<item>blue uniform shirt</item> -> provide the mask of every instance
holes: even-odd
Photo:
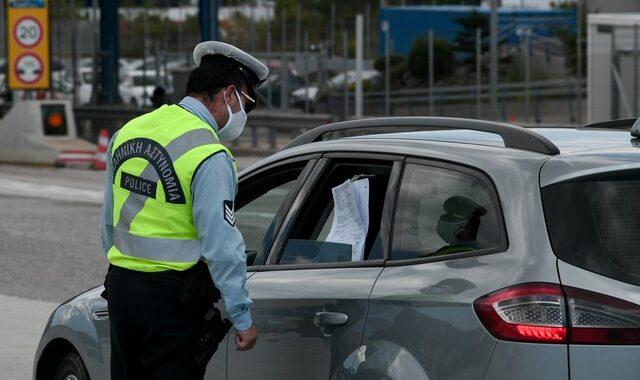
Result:
[[[224,201],[235,201],[236,183],[232,159],[223,152],[206,159],[197,171],[191,185],[193,197],[193,218],[202,248],[202,257],[207,261],[210,272],[216,286],[221,292],[228,313],[232,320],[236,330],[241,331],[249,329],[252,324],[250,310],[253,303],[249,297],[246,285],[246,266],[245,243],[239,230],[224,219]],[[113,202],[111,154],[114,140],[117,134],[114,134],[108,146],[104,197],[101,220],[101,232],[103,248],[105,256],[113,244]],[[191,97],[186,97],[178,104],[185,109],[197,116],[214,129],[218,130],[217,124],[207,109],[197,100]]]

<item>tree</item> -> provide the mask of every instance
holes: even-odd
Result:
[[[577,24],[576,27],[572,27],[565,29],[560,29],[556,30],[556,34],[562,43],[565,51],[567,65],[574,75],[577,71]],[[587,45],[586,26],[587,25],[586,10],[579,13],[581,16],[581,28],[580,32],[582,38],[581,42],[582,56],[582,69],[586,68],[586,49]],[[559,4],[551,3],[552,8],[569,9],[578,9],[575,3],[564,4],[564,3]]]
[[[456,62],[454,51],[450,42],[445,39],[436,37],[434,40],[434,77],[439,78],[449,77],[453,72]],[[429,48],[428,37],[420,37],[415,40],[410,51],[408,61],[408,68],[410,73],[416,77],[427,79],[429,70],[429,56],[428,52]]]
[[[478,28],[480,28],[482,37],[481,41],[481,54],[489,50],[489,20],[487,16],[479,13],[474,10],[467,16],[458,18],[453,20],[462,27],[461,28],[454,40],[455,42],[455,51],[458,55],[459,58],[464,65],[472,66],[475,65],[476,45],[476,32]]]

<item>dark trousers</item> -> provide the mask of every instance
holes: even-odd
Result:
[[[108,303],[111,339],[111,380],[164,379],[202,379],[205,371],[196,366],[193,356],[193,350],[197,342],[202,316],[182,310],[178,306],[178,296],[182,285],[181,272],[172,272],[148,273],[129,270],[113,266],[107,277],[106,286],[108,294]]]

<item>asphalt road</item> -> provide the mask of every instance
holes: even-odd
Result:
[[[56,168],[38,168],[23,166],[0,165],[0,378],[30,379],[31,375],[33,358],[38,341],[49,315],[55,306],[78,293],[101,283],[108,264],[102,252],[99,233],[99,220],[104,182],[104,171]],[[236,157],[238,169],[242,170],[260,159],[260,157]]]

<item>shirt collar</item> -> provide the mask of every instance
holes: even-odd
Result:
[[[217,124],[211,114],[203,104],[198,100],[189,96],[185,96],[179,103],[179,105],[199,118],[210,126],[214,129],[214,131],[218,132],[218,128]]]

